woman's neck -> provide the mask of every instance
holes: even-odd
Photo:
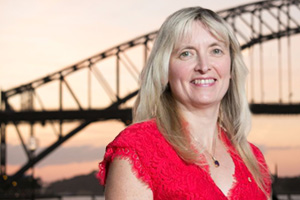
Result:
[[[215,133],[217,130],[217,123],[219,108],[219,106],[212,107],[203,109],[188,109],[184,107],[181,105],[179,108],[181,113],[188,124],[188,129],[190,133],[192,138],[208,149],[211,149]]]

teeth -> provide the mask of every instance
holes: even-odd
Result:
[[[216,81],[213,79],[198,79],[193,82],[196,84],[210,84]]]

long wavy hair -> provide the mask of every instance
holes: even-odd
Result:
[[[181,158],[189,163],[196,163],[199,158],[198,153],[194,151],[187,133],[186,126],[182,123],[184,120],[179,111],[168,84],[169,63],[171,54],[175,46],[180,42],[182,38],[191,34],[192,24],[196,21],[200,21],[214,37],[221,41],[223,41],[229,46],[231,59],[231,78],[228,90],[221,101],[219,115],[219,119],[222,119],[221,124],[226,130],[228,137],[237,150],[243,160],[260,188],[265,192],[264,187],[264,178],[260,170],[260,163],[258,163],[247,140],[247,136],[250,130],[251,122],[251,117],[245,91],[245,82],[248,71],[241,54],[239,43],[232,29],[222,18],[212,11],[199,7],[191,7],[182,9],[169,16],[162,25],[159,31],[155,41],[147,63],[141,74],[141,86],[133,111],[134,122],[146,121],[155,117],[158,127],[166,139],[173,147]]]

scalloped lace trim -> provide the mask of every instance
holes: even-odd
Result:
[[[151,178],[146,171],[146,170],[143,166],[136,152],[128,148],[108,148],[106,151],[105,155],[105,159],[100,163],[99,164],[99,172],[97,175],[98,180],[99,180],[101,185],[105,185],[106,178],[108,166],[116,157],[128,160],[132,166],[133,173],[140,179],[146,183],[150,189],[153,189]]]

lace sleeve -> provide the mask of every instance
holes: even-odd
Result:
[[[108,146],[105,153],[103,161],[99,163],[99,171],[97,175],[97,177],[101,185],[105,185],[105,184],[107,173],[109,169],[109,164],[117,157],[119,158],[128,160],[132,166],[132,170],[135,175],[144,182],[152,189],[151,177],[143,166],[141,160],[140,160],[138,155],[133,149],[125,147],[110,147]]]

